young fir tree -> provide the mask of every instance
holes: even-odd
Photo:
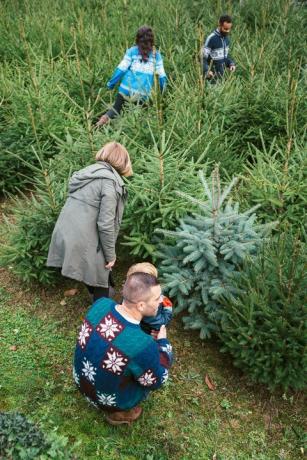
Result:
[[[182,149],[174,149],[171,141],[174,127],[167,133],[163,130],[154,136],[150,123],[147,128],[152,137],[152,145],[145,147],[137,144],[132,151],[132,161],[134,174],[128,185],[128,197],[122,225],[122,234],[124,238],[124,245],[128,246],[131,254],[141,257],[150,257],[155,258],[157,237],[155,233],[156,228],[171,229],[175,228],[180,218],[186,214],[189,204],[180,196],[176,195],[175,191],[179,188],[185,192],[199,197],[201,193],[201,187],[197,179],[197,171],[206,166],[205,154],[206,148],[195,161],[189,158],[195,144],[201,135],[192,142],[189,147]]]
[[[306,353],[307,337],[306,306],[307,279],[306,264],[307,259],[306,247],[300,240],[300,235],[282,234],[268,243],[252,262],[245,260],[241,275],[233,280],[240,290],[239,294],[235,297],[225,299],[220,337],[223,343],[222,351],[230,353],[233,358],[234,365],[243,370],[253,380],[264,384],[272,390],[279,386],[285,390],[290,388],[297,389],[306,388],[307,357]]]
[[[51,160],[45,160],[33,151],[39,165],[25,164],[33,173],[31,195],[21,195],[15,199],[10,210],[10,214],[0,229],[0,266],[5,266],[25,282],[37,281],[43,284],[53,283],[57,278],[57,271],[46,266],[46,262],[51,236],[57,219],[67,195],[67,183],[71,174],[93,162],[94,153],[109,140],[108,133],[96,133],[91,147],[85,129],[74,133],[74,138],[68,133],[65,141],[57,139],[60,152]],[[190,152],[193,148],[194,144],[183,150],[173,150],[171,145],[172,131],[167,135],[163,130],[160,136],[154,136],[148,123],[152,146],[143,147],[135,141],[129,146],[128,139],[120,137],[120,133],[113,133],[113,138],[118,139],[127,146],[130,153],[134,171],[133,179],[127,182],[127,186],[129,198],[125,208],[124,219],[122,225],[122,234],[129,249],[124,249],[134,255],[153,256],[156,248],[154,231],[156,227],[174,229],[180,217],[186,214],[188,206],[185,200],[174,193],[177,188],[196,196],[200,196],[201,188],[197,178],[197,170],[206,166],[204,158],[206,150],[194,161],[189,159]],[[135,111],[135,117],[140,115]]]
[[[200,337],[203,339],[218,331],[221,319],[221,310],[220,297],[236,294],[236,289],[232,281],[232,276],[239,268],[247,255],[254,254],[263,241],[264,236],[273,225],[259,225],[255,223],[256,216],[254,212],[258,206],[253,207],[247,211],[239,213],[239,203],[232,203],[229,193],[237,181],[235,178],[222,192],[218,168],[211,174],[211,187],[201,171],[200,176],[207,201],[201,201],[186,194],[178,192],[193,204],[198,206],[200,213],[194,213],[181,219],[179,227],[175,231],[157,230],[165,235],[174,238],[173,242],[161,244],[159,256],[162,260],[160,268],[164,283],[170,297],[176,301],[176,312],[187,310],[189,315],[183,318],[185,328],[200,329]]]

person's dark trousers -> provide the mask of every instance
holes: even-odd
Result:
[[[110,269],[108,284],[109,282],[109,287],[105,288],[106,287],[101,287],[86,285],[87,288],[89,292],[93,297],[93,302],[94,302],[100,298],[105,297],[109,298],[110,296],[110,290],[114,292],[115,285],[112,273]],[[112,292],[111,291],[111,296],[113,296]]]
[[[103,297],[109,297],[109,286],[108,288],[92,286],[86,285],[87,288],[89,292],[93,297],[93,302]]]
[[[222,82],[223,78],[223,76],[219,74],[215,74],[213,77],[209,78],[206,76],[204,77],[205,81],[209,83],[210,85],[214,85],[218,83]]]
[[[104,113],[111,119],[113,119],[117,117],[121,112],[124,105],[124,104],[128,102],[120,93],[118,93],[115,100],[113,107],[106,112]],[[146,101],[144,100],[138,100],[133,103],[136,105],[138,105],[142,107],[146,105]]]
[[[116,117],[119,115],[126,101],[123,96],[119,93],[118,93],[116,97],[115,102],[112,108],[108,110],[105,114],[106,115],[111,119],[115,118]]]

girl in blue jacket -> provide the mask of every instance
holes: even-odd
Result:
[[[154,44],[154,35],[153,31],[150,27],[144,26],[138,30],[136,37],[136,45],[129,48],[107,84],[108,89],[113,89],[118,82],[120,82],[118,93],[113,107],[101,116],[96,126],[100,126],[106,124],[113,118],[120,114],[123,106],[126,101],[131,101],[142,105],[149,98],[154,82],[154,75],[158,74],[160,90],[164,90],[166,83],[166,76],[160,51],[156,51]]]

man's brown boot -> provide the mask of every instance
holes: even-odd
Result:
[[[112,412],[107,414],[105,418],[108,423],[112,425],[130,424],[134,421],[140,416],[142,412],[142,408],[139,406],[137,406],[129,410]]]

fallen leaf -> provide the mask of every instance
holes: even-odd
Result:
[[[12,345],[12,347],[11,345],[9,349],[12,351],[16,351],[17,350],[17,346],[16,345]]]
[[[64,296],[67,297],[75,296],[75,295],[79,293],[79,290],[75,288],[71,288],[73,289],[66,290],[64,293]]]
[[[64,299],[60,301],[60,305],[65,306],[66,305],[66,301]]]
[[[209,390],[213,391],[216,390],[216,386],[207,373],[205,376],[205,382],[209,389]]]

